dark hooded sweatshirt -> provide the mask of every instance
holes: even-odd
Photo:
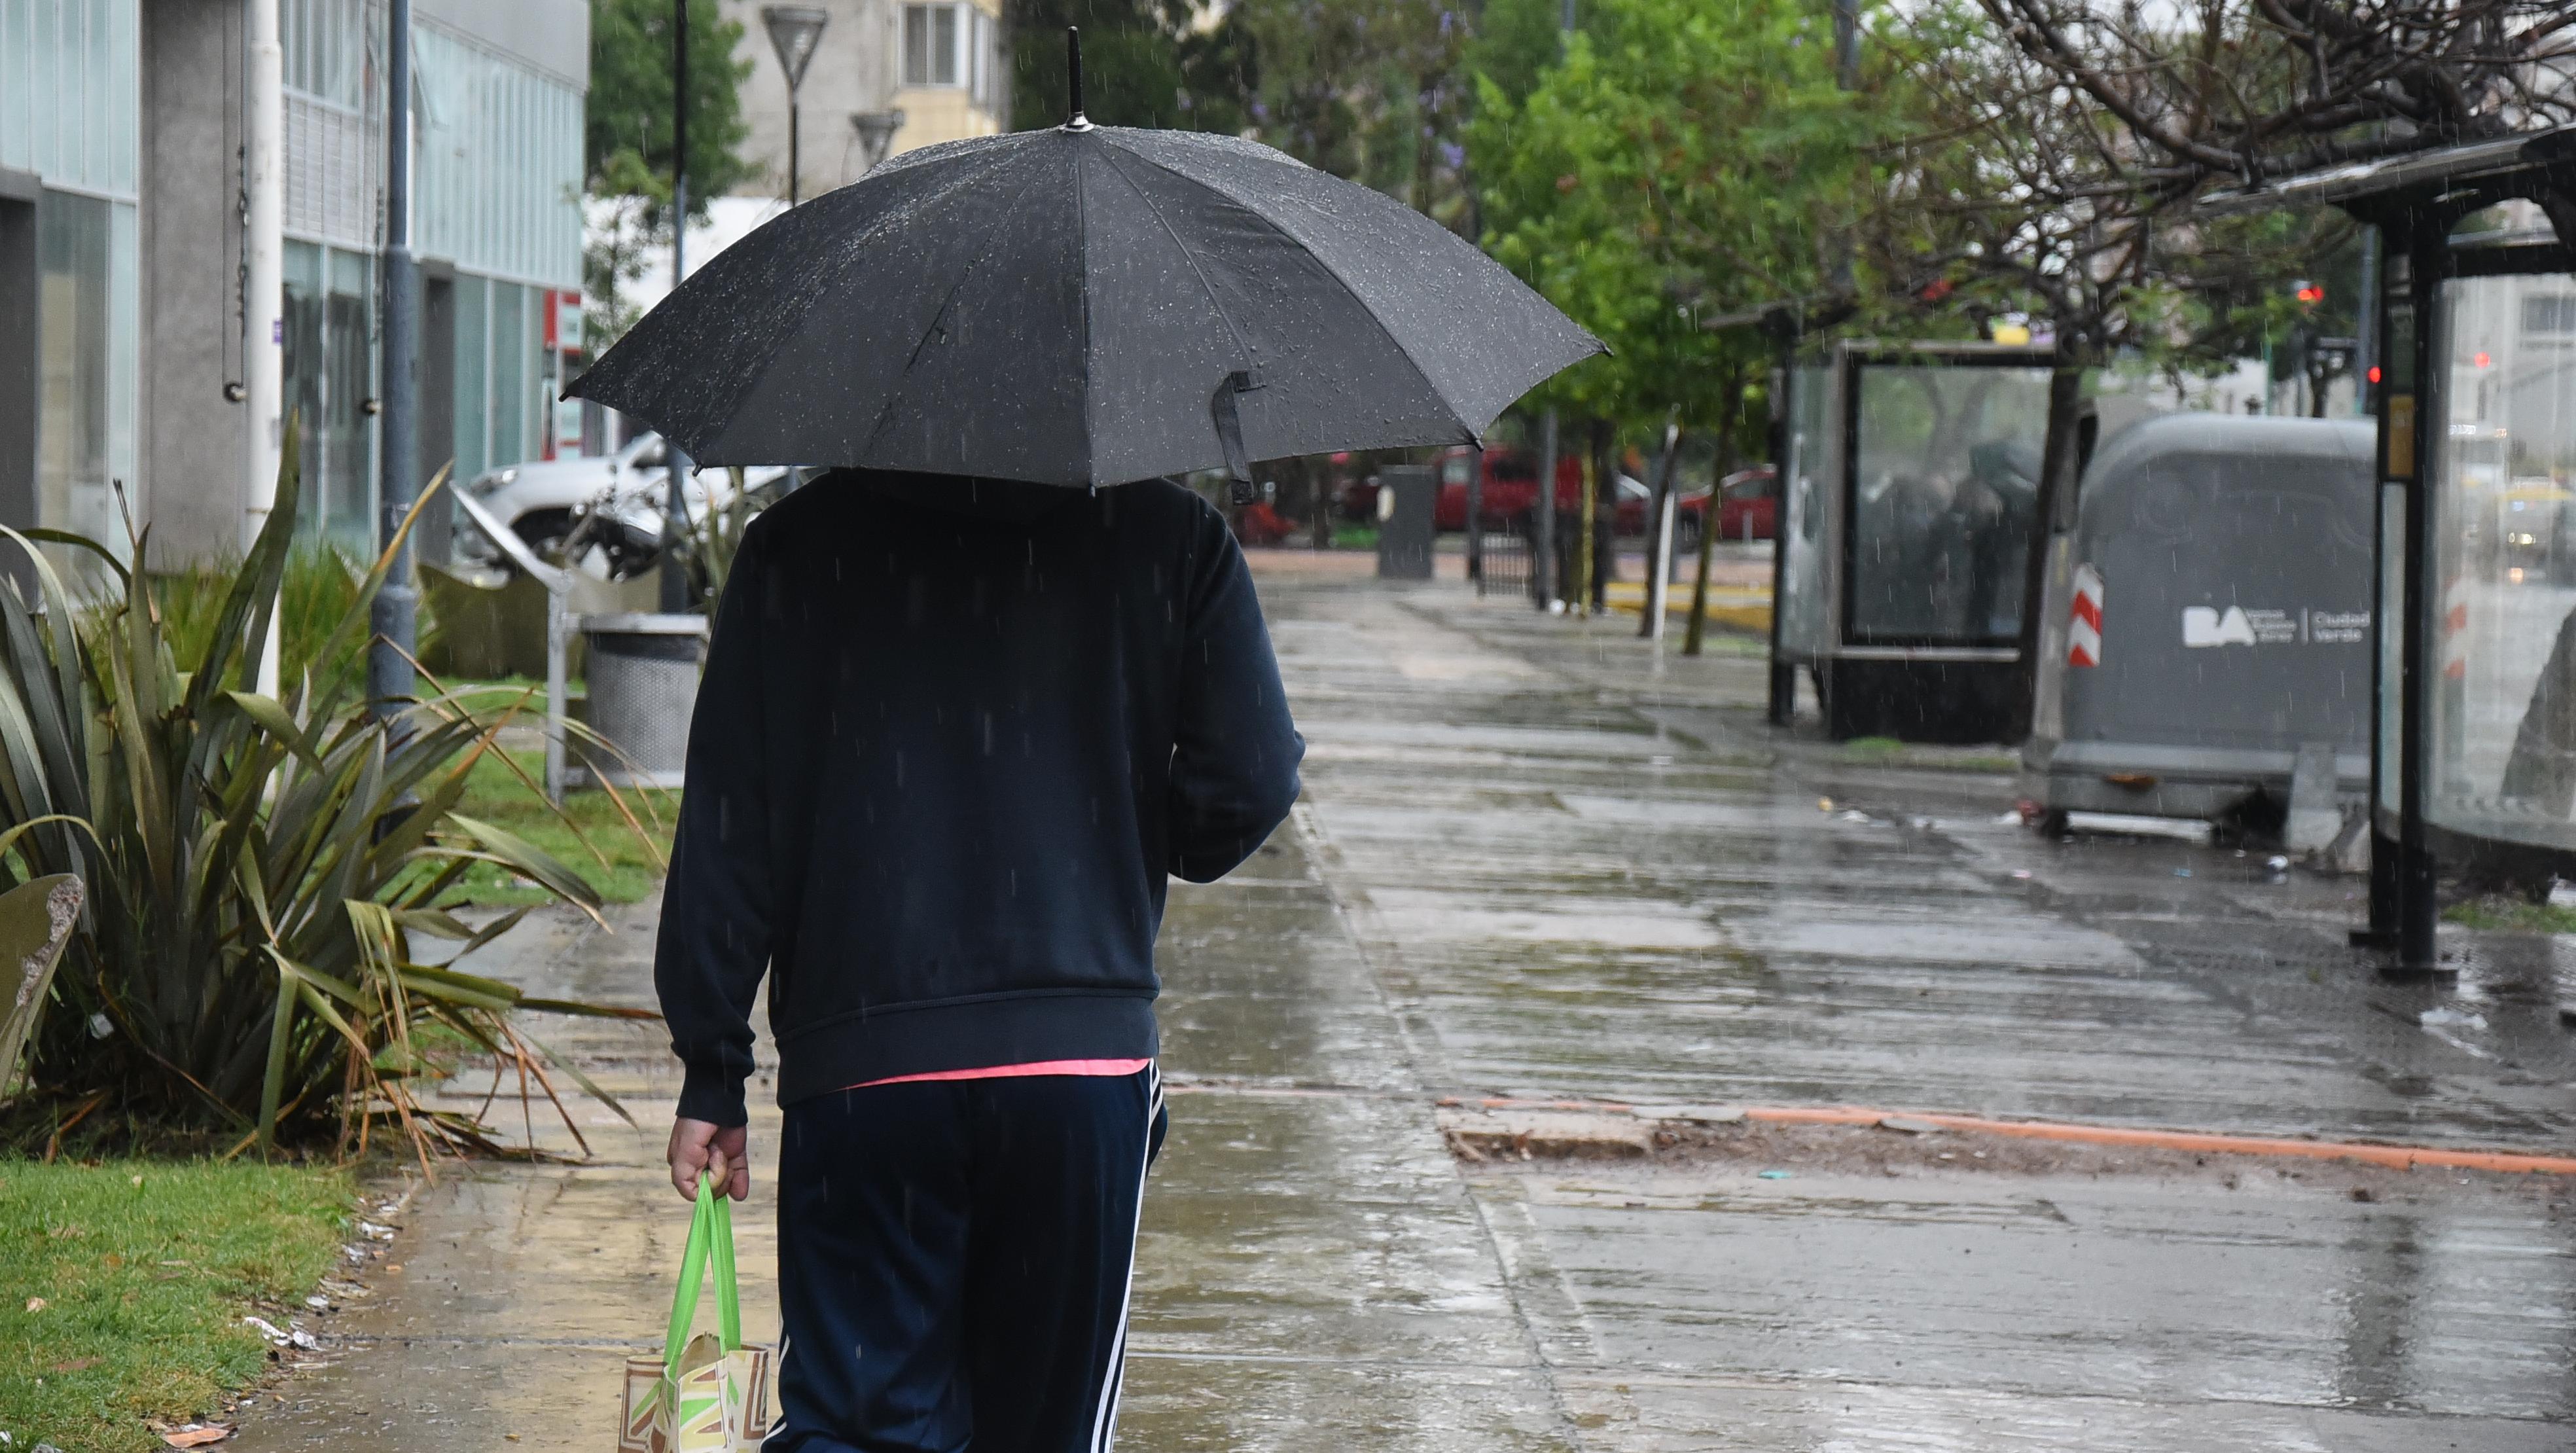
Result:
[[[687,782],[656,949],[655,983],[686,1077],[677,1113],[727,1126],[744,1122],[754,993],[767,970],[782,1103],[890,1076],[1057,1060],[1147,1058],[1156,1053],[1153,950],[1169,875],[1210,882],[1250,856],[1290,809],[1302,754],[1245,561],[1216,511],[1183,487],[1162,480],[1089,490],[843,470],[817,480],[762,514],[747,531],[718,611],[687,750]]]

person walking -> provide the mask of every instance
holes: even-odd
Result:
[[[783,1339],[770,1453],[1065,1453],[1109,1448],[1115,1427],[1142,1182],[1165,1137],[1151,957],[1169,877],[1212,882],[1256,851],[1294,803],[1302,754],[1245,560],[1213,507],[1168,479],[1091,489],[850,468],[821,476],[752,522],[722,594],[697,704],[655,963],[656,988],[685,1077],[667,1154],[674,1188],[693,1198],[703,1173],[737,1200],[751,1194],[744,1083],[755,1072],[753,1002],[765,973],[783,1131],[776,1184]]]

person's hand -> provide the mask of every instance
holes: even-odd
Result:
[[[714,1176],[721,1193],[741,1201],[749,1195],[750,1179],[747,1152],[747,1126],[719,1127],[710,1122],[682,1117],[676,1118],[666,1154],[673,1186],[685,1200],[696,1200],[701,1172]]]

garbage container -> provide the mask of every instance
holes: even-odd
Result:
[[[2144,421],[2104,442],[2082,477],[2072,531],[2053,540],[2032,733],[2024,749],[2025,790],[2045,808],[2205,819],[2224,815],[2259,790],[2286,804],[2301,747],[2331,747],[2337,791],[2357,803],[2368,793],[2374,542],[2373,429],[2366,423],[2179,412]]]
[[[1379,471],[1379,532],[1377,574],[1380,579],[1430,580],[1434,575],[1433,554],[1437,475],[1429,466],[1389,466]]]
[[[614,754],[598,754],[592,765],[592,778],[610,785],[673,788],[683,785],[687,740],[708,639],[709,623],[705,615],[626,613],[582,617],[581,626],[586,645],[588,724],[617,749]]]

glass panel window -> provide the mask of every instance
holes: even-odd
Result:
[[[322,249],[316,244],[288,240],[281,255],[284,286],[282,338],[283,342],[284,402],[287,416],[298,429],[304,470],[303,485],[305,520],[318,520],[322,513],[318,507],[330,452],[317,444],[326,429],[328,373],[326,342],[327,331]]]
[[[968,7],[967,13],[970,24],[967,57],[969,69],[967,82],[970,96],[977,105],[988,105],[989,71],[988,53],[990,42],[991,21],[982,11]]]
[[[324,529],[336,537],[369,539],[374,459],[372,420],[362,406],[373,394],[374,349],[371,334],[371,277],[366,256],[332,249],[328,254],[330,273],[323,307],[328,378],[325,390],[325,413],[316,437],[324,467],[323,488],[317,496]]]
[[[930,5],[911,5],[904,8],[903,19],[904,85],[913,87],[928,86],[931,74]]]
[[[530,372],[527,355],[526,288],[498,282],[492,284],[491,361],[491,460],[494,465],[516,464],[529,458],[525,425]]]
[[[454,438],[454,477],[460,484],[472,480],[490,467],[488,447],[488,286],[483,278],[459,274],[455,286],[456,308]]]
[[[1830,433],[1835,370],[1804,366],[1789,374],[1789,479],[1785,516],[1779,527],[1784,533],[1780,591],[1783,643],[1793,650],[1813,653],[1828,648],[1827,590],[1825,529],[1829,490],[1838,488],[1838,448]]]
[[[971,7],[957,4],[920,4],[903,7],[903,85],[910,87],[953,87],[966,84],[971,63],[960,54],[968,32],[961,13],[971,11]]]
[[[2050,373],[2046,368],[1888,364],[1860,368],[1849,588],[1851,640],[1952,645],[2006,645],[2019,638],[2025,565],[2033,531]]]
[[[2576,363],[2553,328],[2576,278],[2557,274],[2459,279],[2446,282],[2424,395],[2433,413],[2428,464],[2433,518],[2427,553],[2431,666],[2429,811],[2436,824],[2478,836],[2576,850]]]
[[[38,205],[38,410],[37,471],[39,523],[48,527],[77,528],[107,515],[108,481],[110,203],[47,191]]]

